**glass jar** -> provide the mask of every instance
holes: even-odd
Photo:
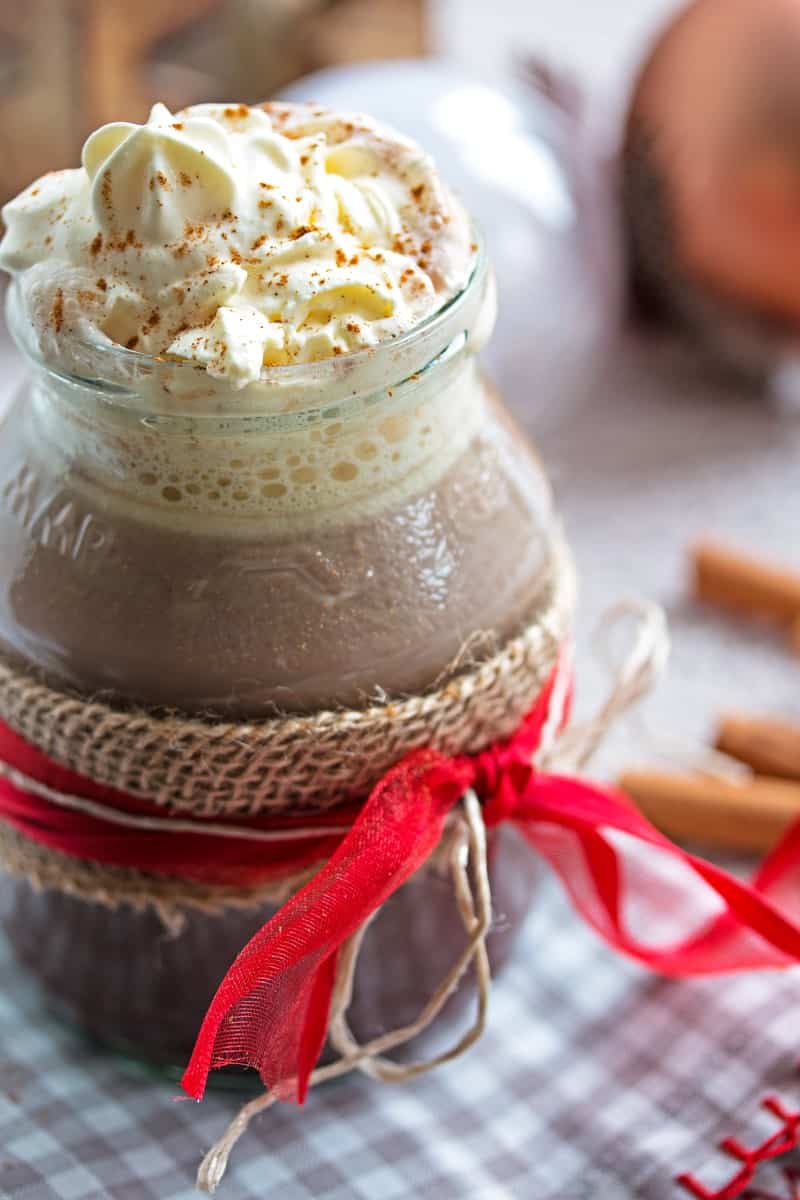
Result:
[[[9,291],[9,326],[31,362],[30,378],[7,411],[0,440],[0,654],[55,686],[123,706],[167,707],[210,718],[310,711],[423,691],[443,680],[467,640],[473,657],[494,649],[533,620],[545,600],[555,534],[550,492],[539,461],[480,374],[476,358],[493,325],[495,294],[483,253],[465,291],[409,334],[376,348],[309,365],[266,369],[258,383],[236,392],[194,367],[76,341],[67,347],[33,346],[23,279]],[[8,880],[4,919],[13,947],[39,978],[57,1009],[114,1045],[178,1066],[186,1057],[212,993],[236,952],[275,909],[189,914],[180,935],[166,934],[155,913],[104,906]],[[462,932],[447,878],[426,868],[391,901],[368,938],[356,982],[353,1028],[362,1036],[409,1022],[443,977]],[[530,903],[534,877],[528,856],[506,836],[489,846],[495,899],[503,929],[489,939],[497,967]]]

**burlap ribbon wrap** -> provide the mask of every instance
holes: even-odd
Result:
[[[0,660],[0,720],[53,761],[93,781],[154,802],[174,817],[236,819],[263,813],[312,813],[365,796],[386,771],[410,752],[427,746],[448,755],[472,754],[513,732],[550,675],[570,631],[575,595],[574,569],[566,546],[558,542],[530,624],[498,650],[476,661],[476,649],[487,641],[479,637],[465,647],[456,664],[425,694],[365,706],[297,716],[280,715],[248,723],[193,719],[178,714],[156,715],[58,691]],[[39,886],[54,888],[104,903],[153,904],[163,912],[185,904],[211,909],[281,898],[302,882],[308,872],[255,888],[205,884],[95,863],[39,846],[0,821],[0,867]]]

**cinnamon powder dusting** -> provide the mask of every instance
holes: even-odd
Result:
[[[112,187],[111,172],[109,168],[103,172],[101,188],[101,201],[108,218],[107,225],[113,225],[113,206]]]
[[[314,354],[347,354],[358,346],[397,336],[431,305],[442,288],[440,277],[425,278],[439,250],[436,221],[444,222],[437,181],[428,164],[402,143],[376,136],[372,123],[333,116],[317,128],[315,119],[326,115],[323,109],[265,106],[274,119],[270,136],[302,140],[274,157],[260,140],[259,108],[230,104],[172,114],[158,105],[143,128],[130,127],[138,152],[127,159],[101,138],[89,156],[91,191],[89,202],[79,193],[73,204],[68,189],[56,189],[41,218],[38,206],[28,205],[24,219],[39,221],[38,250],[52,257],[51,243],[60,245],[61,230],[49,231],[46,224],[75,217],[78,239],[64,235],[66,248],[82,255],[89,291],[56,276],[41,311],[57,333],[70,328],[74,295],[90,321],[111,331],[131,350],[202,360],[211,372],[241,384],[253,356],[240,354],[240,337],[262,338],[264,319],[285,326],[282,354],[291,362],[311,339]],[[371,135],[352,163],[327,154],[363,132]],[[214,321],[214,310],[232,303],[241,310],[241,322]],[[216,157],[216,136],[230,142],[230,160],[204,164],[204,155]],[[372,201],[373,189],[381,190],[384,170],[391,186],[384,204]],[[119,289],[125,300],[125,319],[109,302]],[[335,306],[313,299],[335,287]],[[220,170],[226,175],[226,187],[211,186]],[[225,330],[223,339],[215,344],[211,330]],[[368,293],[386,302],[378,312]],[[307,301],[314,320],[302,318]],[[215,120],[218,134],[206,127]]]
[[[63,326],[64,302],[63,290],[60,287],[56,292],[54,299],[52,310],[52,318],[56,333],[60,334]]]

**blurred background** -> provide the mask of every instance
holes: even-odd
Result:
[[[85,136],[100,124],[117,119],[142,121],[155,98],[173,108],[208,99],[258,101],[298,76],[323,65],[388,55],[421,55],[426,45],[424,0],[134,0],[3,0],[0,10],[0,188],[6,198],[47,169],[76,165]]]
[[[0,0],[0,201],[8,199],[46,170],[78,165],[84,137],[101,124],[115,120],[143,121],[155,99],[174,109],[208,100],[253,102],[279,94],[369,111],[417,138],[430,150],[487,235],[501,295],[501,333],[489,349],[489,368],[511,401],[530,393],[577,395],[617,312],[621,272],[618,240],[600,151],[603,141],[583,122],[586,113],[611,113],[614,84],[621,94],[640,45],[677,0],[610,0],[597,7],[570,0],[557,5],[539,0],[335,0],[13,0]],[[532,358],[516,352],[533,330],[540,352]],[[607,98],[601,107],[585,104],[581,98],[595,88]],[[538,404],[540,426],[555,410]]]
[[[577,558],[583,587],[578,641],[585,644],[602,608],[635,591],[662,602],[670,616],[676,642],[670,680],[651,704],[652,725],[695,740],[725,696],[800,716],[796,664],[769,632],[726,625],[687,602],[685,546],[704,529],[782,559],[797,558],[797,463],[800,452],[800,379],[795,336],[800,312],[800,84],[800,2],[794,0],[368,0],[0,0],[0,196],[8,198],[46,169],[77,165],[84,137],[104,121],[142,120],[156,98],[175,108],[201,100],[256,101],[277,94],[366,110],[420,139],[484,228],[499,286],[500,316],[485,359],[492,378],[542,451]],[[0,369],[9,392],[23,367],[0,328]],[[605,670],[586,650],[582,678],[590,696],[605,684]],[[633,301],[634,281],[662,320],[646,323]],[[666,199],[679,199],[686,229],[664,220]],[[643,154],[661,134],[673,153],[658,163]],[[624,761],[624,734],[607,761]]]
[[[298,77],[331,64],[443,54],[484,75],[498,76],[530,50],[570,63],[584,75],[614,77],[618,65],[652,16],[675,6],[675,0],[608,0],[604,5],[565,0],[556,5],[544,0],[348,0],[27,0],[1,0],[0,21],[0,191],[6,199],[44,170],[76,164],[83,138],[99,124],[116,119],[143,120],[154,98],[176,107],[206,99],[259,101]]]

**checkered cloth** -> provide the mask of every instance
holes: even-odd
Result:
[[[301,1111],[282,1105],[259,1117],[236,1149],[220,1200],[577,1200],[680,1200],[674,1174],[690,1170],[711,1188],[729,1178],[735,1165],[714,1150],[719,1138],[735,1133],[746,1146],[756,1145],[776,1128],[757,1105],[767,1092],[781,1096],[790,1109],[800,1109],[800,975],[798,971],[695,982],[658,981],[617,957],[580,924],[549,877],[512,961],[493,988],[489,1032],[464,1058],[411,1085],[392,1087],[357,1077],[321,1088]],[[536,379],[507,392],[537,399],[518,416],[535,432],[554,479],[583,582],[578,652],[579,711],[607,683],[593,657],[588,633],[605,607],[636,589],[666,606],[676,649],[668,677],[646,710],[648,729],[690,742],[703,740],[714,713],[727,706],[800,717],[798,666],[775,635],[695,608],[685,601],[683,547],[706,530],[785,560],[796,557],[800,421],[757,398],[734,395],[678,364],[660,372],[648,348],[627,345],[596,373],[591,396],[543,413]],[[191,1200],[197,1163],[233,1115],[242,1097],[212,1091],[200,1107],[176,1100],[178,1085],[153,1079],[87,1046],[78,1034],[49,1019],[33,986],[12,972],[0,937],[0,1197],[16,1200]],[[598,764],[603,775],[653,752],[635,724],[612,736]],[[799,1196],[781,1164],[758,1174],[758,1189],[781,1200]]]
[[[719,1137],[734,1132],[753,1145],[774,1129],[756,1113],[760,1094],[775,1091],[792,1107],[800,1107],[800,1079],[796,1066],[800,974],[685,983],[656,980],[619,959],[576,921],[553,880],[548,879],[511,963],[493,988],[489,1033],[466,1057],[411,1085],[389,1087],[357,1076],[314,1091],[304,1109],[282,1106],[259,1117],[238,1147],[220,1193],[222,1200],[426,1200],[621,1200],[633,1196],[655,1200],[682,1195],[672,1180],[677,1170],[692,1169],[710,1184],[729,1177],[732,1165],[713,1151]],[[49,1017],[33,985],[11,972],[8,948],[0,942],[0,978],[11,981],[0,996],[0,1197],[30,1200],[191,1200],[197,1162],[236,1110],[242,1096],[211,1091],[201,1106],[177,1100],[177,1085],[138,1072]],[[781,1200],[790,1196],[775,1170],[762,1176]]]

